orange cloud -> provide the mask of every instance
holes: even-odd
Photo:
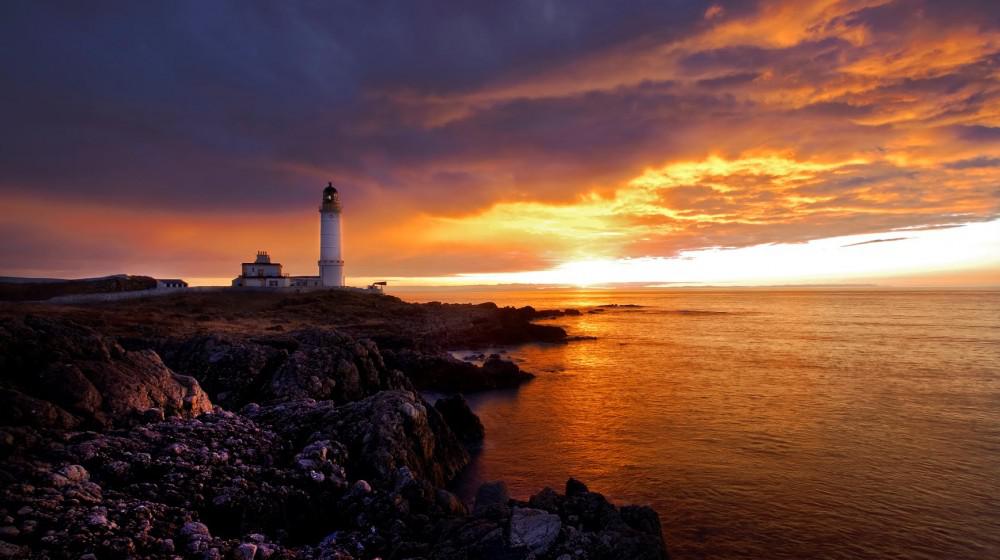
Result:
[[[959,215],[964,220],[988,220],[999,210],[991,173],[973,174],[940,166],[900,168],[885,160],[802,161],[786,155],[767,155],[728,160],[714,156],[700,161],[678,162],[646,171],[606,198],[591,192],[572,203],[509,202],[496,204],[482,213],[461,217],[425,217],[399,225],[399,231],[415,232],[416,245],[429,248],[459,238],[471,246],[509,245],[530,248],[538,254],[546,254],[552,263],[599,258],[618,258],[676,254],[680,250],[816,239],[833,236],[874,233],[898,228],[952,223]]]

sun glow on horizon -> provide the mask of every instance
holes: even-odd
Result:
[[[461,274],[437,277],[389,277],[391,286],[454,286],[515,284],[586,287],[621,284],[638,284],[668,286],[728,285],[735,286],[872,283],[891,285],[1000,286],[1000,219],[988,222],[925,230],[899,230],[887,233],[835,237],[794,244],[765,244],[735,249],[716,248],[685,252],[675,257],[651,257],[616,259],[592,259],[566,262],[545,270]],[[972,284],[960,282],[963,276],[977,279]]]
[[[919,207],[895,194],[888,186],[908,180],[914,169],[949,180],[948,169],[911,162],[904,173],[885,157],[855,157],[837,161],[800,160],[787,153],[770,153],[731,159],[713,156],[697,161],[680,161],[647,170],[606,197],[590,192],[569,203],[499,202],[481,213],[456,217],[422,216],[419,224],[402,223],[396,232],[427,246],[454,244],[471,247],[520,246],[544,255],[552,267],[526,271],[470,273],[424,278],[418,282],[442,285],[501,283],[588,285],[628,282],[763,283],[846,281],[854,278],[889,277],[948,269],[990,267],[999,260],[997,221],[955,227],[942,221],[940,204],[929,191],[926,203]],[[984,183],[969,173],[954,189],[967,191],[970,195],[950,208],[953,221],[962,222],[962,211],[974,214],[989,213],[996,202],[980,195]],[[885,215],[882,234],[856,224],[858,215]],[[820,237],[815,225],[818,221],[843,234]],[[916,215],[927,215],[924,232],[910,225]],[[745,238],[758,238],[761,242],[746,244]],[[398,278],[406,284],[418,280]]]

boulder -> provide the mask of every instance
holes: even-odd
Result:
[[[477,491],[473,513],[474,515],[478,516],[494,518],[504,518],[508,516],[510,509],[509,505],[510,499],[508,487],[504,481],[495,481],[482,484]]]
[[[535,377],[532,373],[522,371],[515,363],[503,359],[497,354],[489,355],[482,366],[458,359],[446,353],[428,353],[407,349],[383,352],[388,366],[404,372],[418,389],[451,392],[472,392],[502,388],[513,388]]]
[[[567,497],[571,497],[588,494],[589,490],[588,487],[580,481],[574,478],[568,478],[565,488],[565,493]]]
[[[59,428],[76,427],[100,427],[133,423],[143,418],[143,412],[156,407],[169,416],[193,417],[212,410],[211,401],[195,379],[176,374],[166,367],[157,354],[150,350],[126,351],[112,338],[102,336],[90,328],[65,320],[27,316],[23,318],[0,320],[0,370],[5,388],[0,399],[9,406],[0,415],[0,419],[10,425],[23,424]]]
[[[32,397],[16,390],[8,389],[0,389],[0,425],[21,425],[37,427],[48,427],[56,429],[72,429],[77,427],[82,420],[50,401]]]
[[[399,373],[387,368],[377,346],[370,340],[357,340],[332,330],[310,329],[294,333],[290,336],[298,343],[298,347],[277,370],[270,382],[270,394],[279,399],[311,398],[332,400],[339,403],[355,401],[385,390],[408,390],[412,387]]]
[[[561,521],[558,515],[552,514],[542,510],[530,508],[514,507],[510,523],[510,539],[512,547],[525,547],[532,553],[538,555],[544,555],[560,535]]]
[[[479,418],[473,413],[466,400],[460,393],[454,395],[440,398],[435,402],[434,407],[441,415],[444,420],[460,440],[467,445],[479,445],[485,437],[485,429]]]
[[[228,408],[237,408],[246,402],[259,399],[262,387],[268,384],[275,370],[288,358],[289,348],[280,346],[261,344],[230,335],[205,334],[178,341],[170,339],[160,341],[157,346],[166,363],[175,370],[195,377],[216,402]]]

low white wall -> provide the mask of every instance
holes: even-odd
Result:
[[[156,297],[179,293],[198,292],[248,291],[265,292],[290,292],[295,293],[334,290],[347,290],[374,293],[383,293],[362,288],[344,286],[340,287],[242,287],[207,286],[205,287],[173,288],[164,288],[118,292],[58,296],[47,300],[37,301],[33,303],[64,304],[77,304],[118,301],[151,297]]]
[[[161,288],[116,292],[85,294],[79,294],[54,297],[50,299],[41,301],[42,303],[59,304],[70,304],[117,301],[142,298],[163,296],[178,293],[195,291],[202,292],[215,292],[230,289],[226,287],[210,286],[210,287],[168,288]]]

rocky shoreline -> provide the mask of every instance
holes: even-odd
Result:
[[[658,514],[644,506],[615,506],[580,482],[571,479],[561,494],[547,487],[526,501],[512,500],[502,482],[483,484],[470,508],[446,489],[484,437],[483,427],[460,393],[516,386],[533,377],[510,362],[491,355],[481,365],[454,359],[445,350],[527,342],[565,343],[567,336],[561,328],[531,321],[568,312],[478,305],[409,304],[388,296],[329,292],[290,295],[237,293],[210,296],[184,293],[159,299],[78,306],[7,305],[0,314],[0,558],[231,558],[240,560],[293,558],[584,559],[666,559]],[[424,389],[449,394],[432,405],[420,396]]]

